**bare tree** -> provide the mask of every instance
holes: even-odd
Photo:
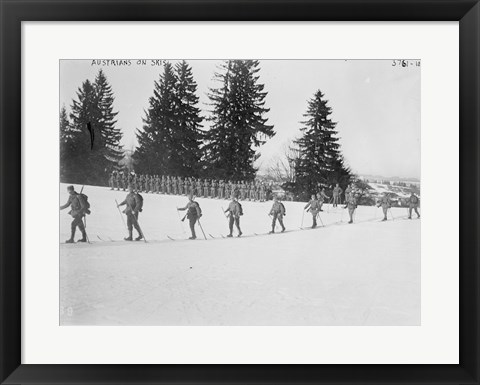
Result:
[[[300,156],[300,152],[298,148],[294,145],[294,141],[290,140],[282,146],[281,155],[277,156],[271,160],[271,165],[267,169],[267,175],[276,181],[284,183],[291,183],[295,182],[295,165]]]

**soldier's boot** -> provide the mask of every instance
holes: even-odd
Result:
[[[312,229],[315,228],[316,228],[317,224],[316,219],[313,220]]]
[[[135,241],[139,241],[143,239],[143,236],[140,232],[139,234],[135,239]]]
[[[72,228],[71,231],[71,235],[70,239],[66,240],[65,243],[74,243],[75,229],[76,228]]]
[[[87,239],[85,230],[82,230],[82,238],[77,241],[78,242],[87,242]]]
[[[238,236],[236,237],[241,237],[242,233],[243,234],[240,228],[241,227],[237,227],[238,231]]]
[[[381,220],[383,221],[387,221],[387,218],[385,217]]]
[[[233,237],[233,234],[231,233],[226,236],[228,237]]]
[[[133,237],[132,239],[132,230],[129,230],[129,236],[124,238],[124,240],[128,241],[132,241]]]

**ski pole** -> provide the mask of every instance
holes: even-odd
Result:
[[[86,215],[83,216],[84,221],[85,235],[88,243],[90,244],[89,238],[87,233],[86,230],[87,226],[86,219]]]
[[[117,210],[118,210],[121,217],[122,221],[124,225],[127,229],[128,231],[128,228],[126,224],[122,214],[119,207],[117,200],[115,198],[116,206],[117,206]]]
[[[389,211],[392,218],[392,220],[396,220],[395,219],[391,210],[391,208],[388,208],[388,212]]]
[[[317,213],[317,217],[320,221],[322,223],[322,227],[325,227],[323,222],[319,213]]]
[[[303,223],[304,219],[305,209],[302,211],[302,215],[301,226],[299,227],[303,228]]]
[[[224,216],[224,217],[228,219],[228,217],[225,213],[225,209],[224,211],[223,207],[221,207],[222,212]]]
[[[200,222],[200,219],[198,219],[198,223],[204,236],[205,240],[207,240],[207,238],[205,234],[202,226]]]

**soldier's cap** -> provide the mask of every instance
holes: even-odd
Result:
[[[70,185],[67,187],[67,191],[74,191],[74,186],[72,185]]]

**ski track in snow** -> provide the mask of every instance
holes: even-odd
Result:
[[[380,207],[358,207],[354,224],[347,224],[348,212],[343,207],[333,208],[326,204],[321,215],[324,227],[301,230],[303,202],[284,202],[287,214],[284,220],[287,231],[283,233],[269,234],[272,219],[267,216],[273,202],[242,202],[245,215],[241,217],[242,237],[225,238],[228,233],[228,222],[220,211],[229,201],[197,198],[204,214],[201,219],[207,241],[197,224],[197,240],[190,241],[188,222],[180,222],[175,207],[185,207],[187,197],[144,194],[144,211],[140,214],[139,221],[148,242],[125,242],[126,231],[114,201],[122,201],[127,193],[99,187],[85,186],[84,191],[89,197],[92,213],[87,218],[87,231],[91,244],[60,244],[60,305],[64,310],[60,317],[62,325],[420,325],[420,220],[404,220],[408,214],[405,208],[391,209],[395,220],[380,222],[383,215]],[[68,239],[71,219],[66,210],[60,213],[61,241]],[[305,212],[302,227],[311,226],[312,216]],[[61,185],[61,204],[67,200],[66,185]]]

